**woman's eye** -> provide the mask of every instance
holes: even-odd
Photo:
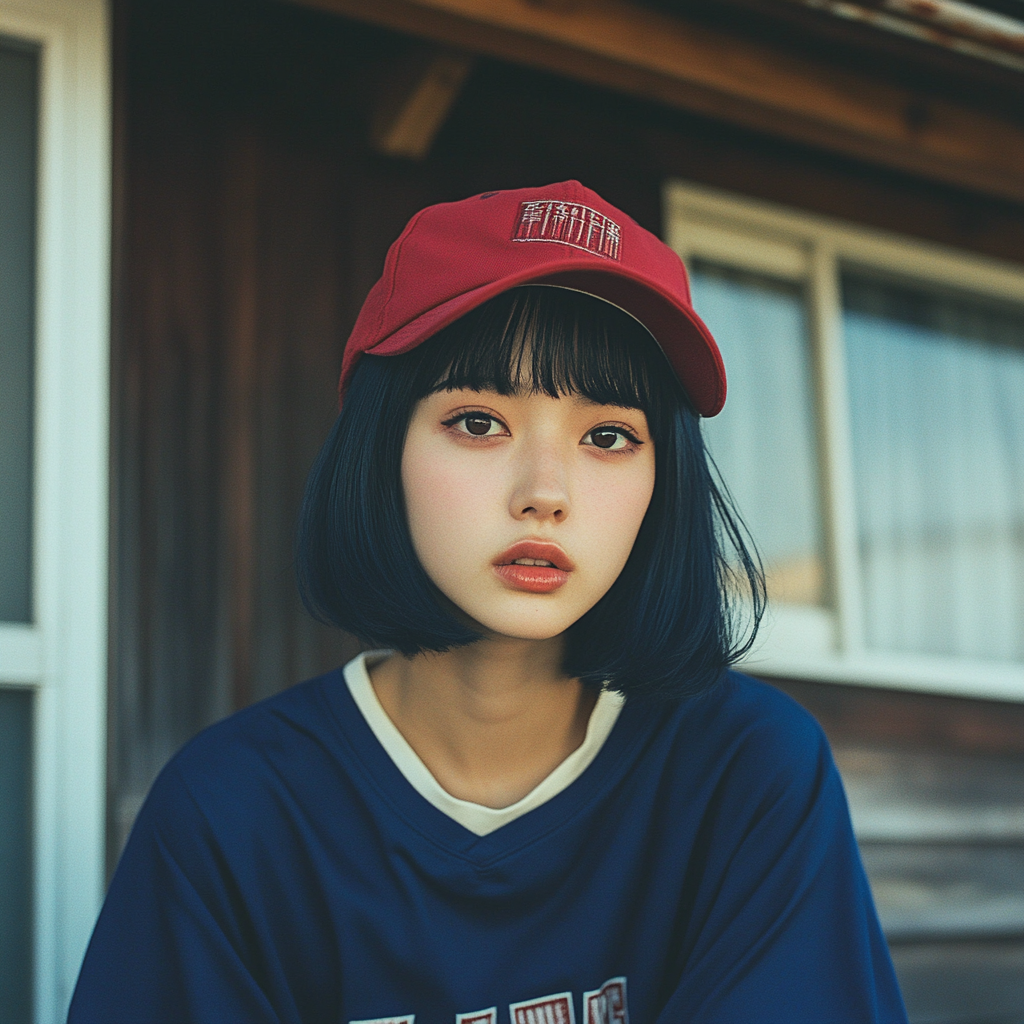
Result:
[[[604,450],[622,450],[629,446],[632,440],[622,429],[607,427],[599,427],[589,432],[584,442]]]
[[[475,436],[493,436],[502,433],[502,427],[499,421],[489,415],[481,413],[470,413],[459,416],[454,422],[465,432]]]

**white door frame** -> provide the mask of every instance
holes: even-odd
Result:
[[[108,10],[104,0],[0,0],[0,34],[40,46],[40,109],[37,205],[34,592],[35,622],[29,626],[0,625],[0,684],[25,687],[34,693],[33,808],[35,1021],[40,1024],[62,1021],[104,891],[108,544],[110,221],[110,71]]]

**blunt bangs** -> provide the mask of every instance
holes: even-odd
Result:
[[[717,483],[697,416],[663,353],[646,329],[624,311],[592,296],[562,288],[529,286],[508,291],[475,309],[409,353],[388,357],[361,357],[337,420],[308,477],[295,553],[298,582],[304,604],[316,619],[355,634],[368,647],[393,648],[408,656],[425,651],[444,651],[478,641],[482,635],[460,622],[415,555],[405,513],[400,466],[406,433],[416,402],[432,392],[463,389],[511,394],[581,395],[597,403],[641,409],[647,417],[655,448],[655,483],[653,497],[624,570],[603,598],[567,631],[564,669],[587,685],[617,689],[631,698],[689,696],[711,689],[728,665],[750,649],[765,605],[765,587],[759,561],[725,488]]]
[[[687,399],[668,361],[647,330],[629,314],[607,302],[574,290],[535,284],[511,290],[470,312],[426,343],[415,390],[418,398],[435,391],[463,389],[493,390],[500,394],[543,393],[554,397],[577,394],[597,403],[644,409],[668,400]]]

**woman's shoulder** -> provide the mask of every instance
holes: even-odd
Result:
[[[824,733],[814,716],[795,700],[776,686],[741,672],[730,670],[723,673],[717,684],[705,693],[680,702],[674,706],[668,720],[671,728],[685,732],[697,733],[719,742],[755,741],[799,749],[809,746],[816,749],[824,740]]]
[[[821,726],[811,713],[790,696],[771,684],[738,672],[729,672],[726,681],[726,706],[733,733],[732,741],[737,769],[746,776],[758,776],[767,784],[818,790],[824,777],[838,778],[827,738]]]
[[[722,712],[733,728],[745,730],[768,742],[783,742],[787,748],[819,747],[824,740],[823,730],[813,715],[793,698],[774,685],[741,672],[729,670],[722,679]]]
[[[283,789],[313,790],[344,773],[338,760],[344,743],[338,716],[341,706],[337,698],[345,683],[340,669],[296,685],[234,713],[208,727],[189,740],[166,764],[154,783],[146,803],[163,823],[197,815],[210,822],[229,822],[256,812],[258,805],[275,803]]]
[[[217,763],[233,764],[238,756],[250,750],[265,755],[274,748],[266,745],[275,738],[304,736],[313,743],[326,732],[332,732],[337,704],[332,698],[339,687],[344,687],[344,677],[340,668],[312,679],[296,684],[233,713],[205,728],[184,744],[172,760],[180,772]]]
[[[739,672],[728,671],[709,693],[677,704],[662,720],[660,731],[665,744],[663,753],[666,770],[679,776],[681,782],[697,777],[715,782],[726,788],[786,790],[795,783],[799,789],[815,778],[834,772],[828,741],[819,723],[805,708],[775,686]]]

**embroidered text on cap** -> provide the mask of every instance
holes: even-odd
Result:
[[[616,261],[620,260],[621,228],[615,221],[590,207],[577,203],[553,200],[521,202],[518,220],[513,236],[513,241],[522,242],[536,241],[557,242]]]

